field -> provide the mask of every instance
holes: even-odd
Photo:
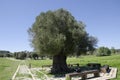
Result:
[[[16,70],[19,63],[19,61],[16,61],[4,58],[0,58],[0,80],[10,80],[11,79],[13,75]]]
[[[67,59],[67,63],[69,64],[78,63],[82,66],[88,64],[86,63],[95,62],[103,64],[101,65],[105,65],[105,64],[113,67],[117,67],[118,68],[117,79],[112,79],[115,80],[120,80],[120,54],[116,54],[118,55],[106,56],[102,57],[90,56],[82,56],[78,58],[72,57]],[[31,63],[32,67],[39,67],[43,65],[51,65],[52,64],[52,60],[48,60],[50,59],[46,60],[28,60],[27,63]]]
[[[102,63],[100,64],[104,65],[106,64],[111,66],[113,67],[117,67],[118,69],[118,71],[117,78],[112,80],[120,80],[120,54],[115,54],[117,55],[107,56],[102,57],[90,56],[81,56],[77,58],[73,57],[68,57],[67,59],[67,63],[69,64],[73,64],[78,63],[82,66],[87,64],[88,63],[93,62]],[[23,61],[10,60],[12,59],[4,58],[0,58],[0,80],[10,80],[12,77],[17,68],[17,66]],[[32,67],[41,67],[43,65],[50,65],[52,64],[52,60],[48,59],[46,60],[28,60],[24,61],[28,64],[31,64]],[[40,75],[39,77],[41,77]]]

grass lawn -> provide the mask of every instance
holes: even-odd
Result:
[[[82,56],[78,58],[73,57],[71,58],[67,58],[67,63],[70,64],[78,63],[82,66],[87,64],[88,63],[94,62],[101,63],[103,65],[107,64],[108,65],[113,67],[117,67],[118,69],[117,79],[112,79],[115,80],[120,80],[120,54],[115,54],[117,55],[107,56],[102,57],[90,56]],[[52,64],[52,60],[48,60],[50,59],[46,60],[27,60],[27,63],[31,63],[32,67],[39,67],[43,65],[51,65]]]
[[[4,58],[0,58],[0,80],[10,80],[11,79],[13,75],[16,70],[19,63],[18,61],[15,61]]]

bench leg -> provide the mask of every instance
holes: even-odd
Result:
[[[88,75],[82,75],[82,80],[86,80],[87,76]]]
[[[94,73],[94,77],[99,77],[101,75],[98,73]]]

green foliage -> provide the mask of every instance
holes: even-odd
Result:
[[[13,54],[11,52],[4,50],[0,50],[0,57],[13,57]]]
[[[11,53],[8,51],[4,50],[0,50],[0,53]]]
[[[53,55],[62,54],[66,55],[75,53],[80,54],[87,51],[88,50],[93,50],[95,45],[97,41],[94,37],[90,36],[89,35],[85,30],[85,26],[82,22],[78,22],[69,12],[63,9],[59,9],[55,11],[51,11],[43,12],[39,15],[36,17],[36,21],[34,23],[31,28],[30,27],[28,31],[29,33],[31,42],[33,47],[34,47],[35,51],[42,54]]]
[[[111,55],[111,52],[109,48],[105,47],[101,47],[97,50],[96,55],[99,56],[107,56]]]
[[[15,51],[14,56],[16,59],[22,59],[20,60],[26,59],[27,55],[27,53],[23,52],[16,52]]]
[[[32,56],[33,59],[36,60],[40,57],[39,56],[37,53],[33,53]]]
[[[111,48],[111,53],[115,54],[116,53],[116,49],[115,51],[114,47]]]

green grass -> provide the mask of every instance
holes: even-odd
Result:
[[[11,79],[13,75],[16,70],[19,63],[18,61],[15,61],[4,58],[0,58],[0,80],[10,80]]]
[[[36,72],[36,76],[37,74],[38,78],[43,79],[44,78],[44,74],[40,73],[41,72]]]
[[[87,64],[88,63],[96,62],[97,63],[101,63],[103,65],[108,65],[113,67],[117,67],[118,69],[117,78],[112,80],[120,80],[120,54],[115,54],[117,55],[106,56],[102,57],[90,56],[82,56],[78,58],[73,57],[71,58],[67,58],[67,63],[70,64],[78,63],[82,66]],[[27,63],[31,63],[32,67],[41,67],[43,65],[51,65],[52,64],[52,60],[28,60]]]
[[[52,64],[52,60],[46,59],[48,60],[27,60],[26,63],[29,67],[29,64],[31,64],[31,67],[42,67],[42,65],[51,65]]]

